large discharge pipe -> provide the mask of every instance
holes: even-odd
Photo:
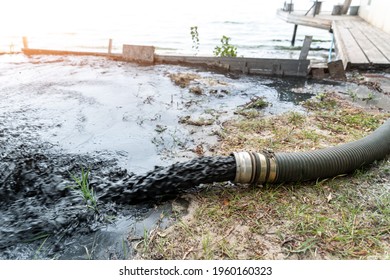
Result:
[[[233,153],[236,161],[236,173],[234,182],[248,184],[273,183],[312,180],[337,176],[337,175],[349,173],[363,166],[383,158],[390,153],[390,119],[371,134],[359,140],[352,142],[328,148],[313,151],[290,153],[275,153],[239,152]]]
[[[122,203],[136,203],[141,201],[168,198],[173,197],[180,193],[199,185],[217,182],[233,181],[236,183],[251,184],[275,183],[296,181],[315,180],[321,178],[327,178],[349,173],[363,166],[384,158],[390,153],[390,119],[368,136],[356,141],[332,147],[308,152],[282,153],[236,152],[229,156],[213,156],[196,158],[186,162],[177,163],[164,167],[157,167],[146,174],[141,176],[132,176],[114,184],[104,185],[100,191],[105,193],[98,199],[115,201]],[[128,186],[123,189],[123,185]]]

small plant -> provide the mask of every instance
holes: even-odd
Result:
[[[127,259],[128,257],[128,253],[127,244],[125,238],[122,237],[122,245],[123,255],[124,259]]]
[[[150,242],[150,239],[148,230],[145,228],[144,227],[143,236],[143,253],[146,253],[148,250]]]
[[[243,116],[248,119],[254,119],[259,117],[260,115],[261,117],[261,112],[255,109],[239,109],[235,111],[234,114],[237,114]]]
[[[351,97],[354,102],[357,100],[357,93],[355,91],[348,89],[350,90],[347,90],[348,95]]]
[[[203,254],[205,259],[209,260],[213,259],[213,253],[212,242],[211,238],[209,234],[208,234],[202,238],[202,244]]]
[[[369,92],[367,96],[368,97],[361,99],[364,101],[369,101],[373,100],[375,96],[373,92]]]
[[[221,39],[222,46],[216,46],[214,50],[214,54],[215,56],[224,57],[237,57],[237,47],[234,46],[229,43],[229,42],[231,38],[224,35],[223,35]]]
[[[288,119],[289,123],[290,123],[296,126],[299,126],[303,124],[305,120],[304,115],[300,114],[301,113],[291,111],[288,115]]]
[[[45,238],[39,247],[35,252],[34,257],[34,259],[37,259],[40,252],[48,238],[49,238],[49,234],[45,234],[40,237],[38,238]]]
[[[192,41],[192,48],[195,52],[195,55],[197,55],[199,50],[199,38],[198,27],[196,26],[192,26],[191,28],[190,26],[190,30]]]
[[[247,109],[261,109],[265,108],[270,105],[265,99],[264,97],[263,97],[256,96],[251,98],[251,101],[244,105],[244,108]]]
[[[92,187],[89,186],[89,171],[84,171],[83,167],[81,170],[81,176],[80,178],[75,176],[76,175],[71,175],[72,178],[76,184],[76,185],[69,186],[66,188],[69,188],[78,192],[84,200],[88,208],[92,209],[97,212],[97,201],[96,196]]]
[[[326,92],[320,92],[322,93],[318,93],[316,96],[317,99],[321,101],[324,101],[326,97]]]

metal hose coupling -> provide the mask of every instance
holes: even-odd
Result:
[[[236,164],[236,173],[234,183],[251,184],[260,184],[268,182],[271,183],[275,182],[277,178],[276,169],[277,171],[276,161],[274,157],[270,155],[264,153],[250,152],[232,152],[235,158]]]

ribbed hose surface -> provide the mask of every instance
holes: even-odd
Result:
[[[275,182],[314,180],[320,178],[334,177],[336,175],[349,173],[362,166],[384,158],[388,154],[390,154],[390,118],[379,128],[369,135],[359,140],[345,144],[320,150],[294,153],[276,153],[275,158],[277,166],[277,177]]]

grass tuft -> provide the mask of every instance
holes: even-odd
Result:
[[[81,175],[82,176],[78,177],[75,175],[71,175],[72,178],[75,183],[75,185],[67,186],[67,188],[69,188],[77,192],[83,199],[86,204],[87,207],[95,211],[96,212],[98,212],[96,195],[92,187],[90,187],[89,182],[89,170],[85,171],[84,168],[81,168]]]

